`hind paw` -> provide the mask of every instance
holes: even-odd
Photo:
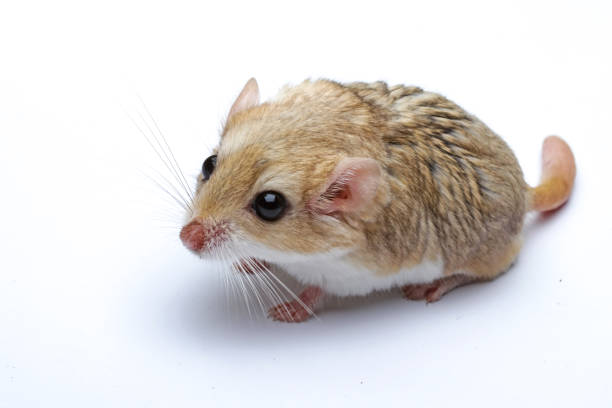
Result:
[[[454,275],[448,277],[442,278],[430,283],[405,285],[401,288],[405,298],[412,300],[425,300],[428,304],[440,300],[443,295],[457,287],[474,281],[475,279],[466,275]]]

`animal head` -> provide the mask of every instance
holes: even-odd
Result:
[[[219,258],[253,257],[278,262],[293,262],[315,256],[332,256],[349,252],[364,240],[363,225],[373,222],[388,198],[386,183],[380,163],[380,141],[374,134],[378,120],[371,107],[342,85],[329,81],[307,81],[295,87],[286,87],[270,102],[260,103],[257,81],[250,79],[231,108],[220,142],[213,155],[205,160],[199,177],[191,216],[179,235],[186,247],[202,257]]]

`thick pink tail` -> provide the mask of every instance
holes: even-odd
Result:
[[[573,154],[570,148],[566,142],[557,136],[549,136],[543,141],[542,156],[542,174],[540,184],[534,188],[530,188],[530,209],[538,211],[549,211],[557,208],[567,201],[572,190],[576,172],[575,162]]]

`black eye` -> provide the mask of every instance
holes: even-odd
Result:
[[[217,156],[218,155],[211,155],[203,162],[202,169],[203,180],[205,181],[209,179],[213,172],[216,166]]]
[[[258,217],[266,221],[274,221],[279,219],[283,214],[287,206],[286,200],[282,194],[272,191],[265,191],[257,195],[252,205],[252,206]]]

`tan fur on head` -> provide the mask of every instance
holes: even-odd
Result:
[[[306,81],[294,87],[285,87],[274,100],[259,105],[256,81],[250,80],[232,108],[218,150],[217,166],[211,178],[200,186],[194,204],[195,218],[226,222],[234,240],[285,253],[312,255],[341,251],[350,261],[382,274],[390,274],[428,259],[443,261],[447,274],[471,268],[483,277],[494,276],[516,253],[528,200],[528,191],[518,162],[507,145],[484,124],[442,96],[413,87],[398,86],[388,87],[384,82],[341,84],[326,80]],[[252,211],[251,204],[257,193],[269,190],[281,192],[290,204],[285,216],[274,222],[261,221]]]
[[[378,119],[360,99],[337,84],[325,81],[306,82],[276,101],[233,112],[228,119],[218,151],[217,167],[211,178],[200,188],[195,204],[195,212],[199,217],[230,221],[232,230],[241,237],[276,250],[307,254],[325,252],[340,248],[353,248],[366,238],[354,226],[361,221],[358,213],[377,203],[378,181],[382,175],[370,169],[373,162],[372,152],[381,151],[381,140],[363,141],[364,124],[371,123],[373,129]],[[363,183],[354,186],[360,208],[350,211],[346,208],[333,216],[314,211],[307,205],[325,193],[334,170],[341,161],[354,156],[364,156],[370,165],[369,172],[376,175],[369,186]],[[282,219],[274,222],[266,222],[258,219],[249,207],[257,193],[267,190],[279,191],[286,197],[290,205],[288,212]],[[380,194],[385,195],[385,189],[381,186]],[[244,91],[235,104],[239,104]],[[321,104],[321,96],[327,99]],[[374,213],[380,210],[372,207]]]

